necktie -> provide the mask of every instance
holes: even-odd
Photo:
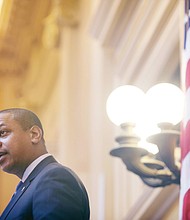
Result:
[[[21,190],[24,183],[23,183],[21,180],[18,184],[14,193],[12,196],[12,199],[14,197],[19,190]]]
[[[14,195],[20,190],[21,190],[24,183],[21,181],[20,181],[17,186],[16,189],[16,190],[14,194]]]

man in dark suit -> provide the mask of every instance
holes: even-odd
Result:
[[[31,219],[40,220],[44,219],[49,220],[59,220],[63,219],[70,220],[88,220],[90,215],[89,201],[87,193],[83,184],[74,172],[58,163],[47,151],[45,144],[43,130],[40,120],[34,113],[25,109],[13,108],[0,111],[0,167],[5,172],[17,175],[21,180],[17,190],[2,214],[0,220],[29,220]]]

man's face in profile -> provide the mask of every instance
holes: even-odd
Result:
[[[24,171],[28,165],[28,161],[29,157],[32,152],[32,147],[30,130],[23,130],[18,121],[14,120],[14,116],[10,113],[0,113],[0,168],[4,171],[12,174],[21,175]]]

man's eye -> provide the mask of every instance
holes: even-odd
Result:
[[[0,137],[2,137],[6,135],[7,133],[8,132],[3,130],[1,131],[0,132]]]

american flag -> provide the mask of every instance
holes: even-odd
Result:
[[[186,97],[185,104],[184,119],[182,125],[182,131],[180,144],[181,146],[181,164],[182,162],[181,171],[181,180],[180,197],[179,218],[181,220],[190,220],[190,0],[185,0],[184,27],[184,47],[182,59],[182,76],[185,80],[184,85],[185,99]]]

